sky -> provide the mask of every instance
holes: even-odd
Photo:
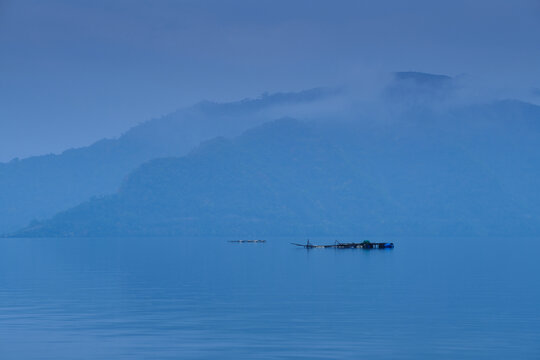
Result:
[[[226,101],[256,96],[264,92],[293,91],[314,87],[369,83],[372,75],[400,71],[415,71],[471,77],[498,96],[520,97],[533,102],[540,100],[540,0],[467,0],[439,1],[427,0],[331,1],[309,0],[179,0],[175,1],[107,0],[0,0],[0,161],[62,151],[68,148],[87,145],[101,138],[118,136],[132,126],[202,100]]]

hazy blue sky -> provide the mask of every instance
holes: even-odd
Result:
[[[202,99],[227,100],[256,95],[265,91],[290,91],[316,86],[360,82],[369,74],[405,70],[413,70],[453,75],[468,74],[495,89],[510,89],[521,95],[540,87],[540,0],[371,1],[266,0],[252,1],[197,0],[153,1],[0,0],[0,161],[36,154],[60,151],[68,147],[85,145],[99,138],[115,136],[134,124]]]

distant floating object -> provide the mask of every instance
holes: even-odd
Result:
[[[349,249],[355,248],[366,249],[389,249],[394,248],[394,243],[389,242],[373,243],[367,240],[359,243],[352,242],[350,243],[341,243],[337,241],[333,244],[329,245],[317,245],[311,244],[309,239],[306,244],[290,243],[293,245],[303,247],[307,249],[320,248],[326,248]]]
[[[231,240],[228,242],[235,243],[264,243],[267,241],[265,240]]]

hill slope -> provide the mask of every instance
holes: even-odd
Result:
[[[45,222],[32,225],[14,235],[19,236],[208,235],[297,235],[301,236],[346,234],[387,235],[523,235],[540,234],[540,195],[536,185],[540,179],[540,107],[514,101],[456,108],[439,112],[417,108],[392,122],[306,123],[285,119],[258,127],[233,140],[214,139],[185,157],[153,160],[141,166],[127,177],[118,193],[84,203]]]
[[[116,192],[123,178],[132,170],[144,162],[159,157],[184,155],[202,141],[218,136],[234,136],[248,128],[269,120],[270,116],[267,112],[278,113],[280,107],[311,103],[331,96],[334,92],[324,89],[314,89],[297,93],[279,93],[241,101],[221,104],[206,102],[197,105],[142,124],[133,128],[118,139],[102,140],[90,146],[66,151],[59,155],[47,155],[12,161],[8,163],[0,163],[0,233],[12,231],[27,224],[33,219],[44,219],[60,211],[76,205],[93,197]]]

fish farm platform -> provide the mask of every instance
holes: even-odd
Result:
[[[306,244],[290,243],[293,245],[303,247],[307,249],[320,248],[350,249],[390,249],[394,248],[394,243],[388,242],[383,242],[377,243],[373,242],[365,241],[358,243],[353,242],[349,243],[341,243],[336,241],[334,244],[326,245],[318,245],[312,244],[308,241]]]

